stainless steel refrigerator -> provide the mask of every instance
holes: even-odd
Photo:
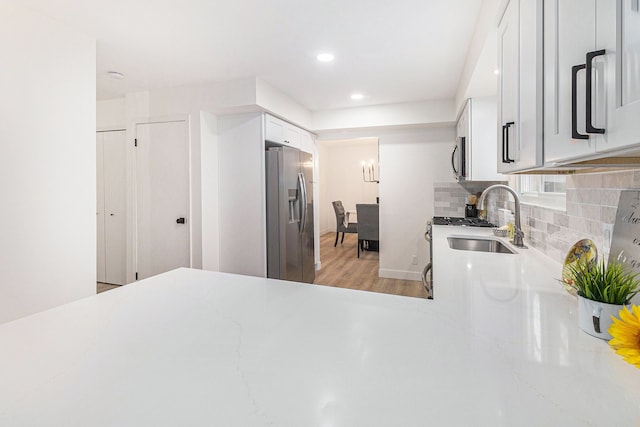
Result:
[[[265,150],[266,168],[267,267],[267,277],[292,281],[312,283],[315,277],[314,241],[313,200],[313,159],[312,155],[290,147],[274,146]]]

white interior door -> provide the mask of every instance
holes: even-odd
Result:
[[[121,285],[126,284],[126,136],[125,131],[111,131],[107,132],[98,132],[96,137],[97,181],[97,281],[107,283]]]
[[[126,284],[126,216],[127,212],[126,205],[127,192],[126,177],[126,131],[121,131],[103,132],[104,184],[104,222],[105,244],[105,283],[121,285]]]
[[[136,125],[136,196],[137,200],[136,229],[136,259],[138,279],[149,277],[180,267],[190,267],[190,234],[188,152],[187,123],[183,121],[141,124]]]
[[[99,131],[96,135],[96,194],[97,198],[96,203],[97,243],[97,281],[105,283],[106,279],[105,243],[105,227],[104,204],[104,158],[103,154],[104,142],[104,133]]]

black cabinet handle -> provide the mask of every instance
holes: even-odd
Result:
[[[573,139],[589,139],[589,136],[587,135],[580,134],[577,129],[577,73],[581,70],[586,68],[586,64],[581,64],[572,66],[572,94],[571,115],[572,125],[571,130]]]
[[[455,166],[455,162],[454,160],[455,154],[458,148],[458,147],[457,143],[456,146],[455,146],[451,156],[451,165],[455,176],[457,177],[459,174]]]
[[[603,49],[586,53],[586,132],[588,133],[605,134],[605,129],[593,127],[592,102],[592,76],[593,60],[595,57],[605,55],[606,51]]]
[[[506,147],[506,140],[505,135],[507,128],[507,126],[506,125],[502,125],[502,163],[509,163],[506,158],[505,156],[506,150],[505,145]]]
[[[177,224],[185,224],[185,218],[178,218],[176,221]]]
[[[514,160],[509,158],[509,127],[515,124],[515,122],[507,122],[504,127],[504,131],[506,135],[506,139],[505,146],[506,148],[505,153],[505,157],[506,163],[512,163],[516,161]]]

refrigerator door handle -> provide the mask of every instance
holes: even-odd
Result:
[[[298,173],[298,184],[300,187],[301,200],[300,203],[301,204],[300,211],[300,233],[304,232],[306,227],[307,202],[306,184],[305,179],[303,173]]]

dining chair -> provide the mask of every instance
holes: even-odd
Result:
[[[357,229],[358,237],[358,259],[360,255],[360,250],[364,248],[364,243],[367,242],[369,243],[374,242],[379,245],[379,204],[356,204],[356,209],[358,220],[358,225]]]
[[[336,218],[336,238],[334,243],[334,247],[336,247],[338,241],[339,233],[342,232],[341,244],[344,242],[344,233],[357,233],[357,223],[352,223],[347,221],[347,217],[343,205],[341,201],[333,201],[332,204],[335,212]]]

